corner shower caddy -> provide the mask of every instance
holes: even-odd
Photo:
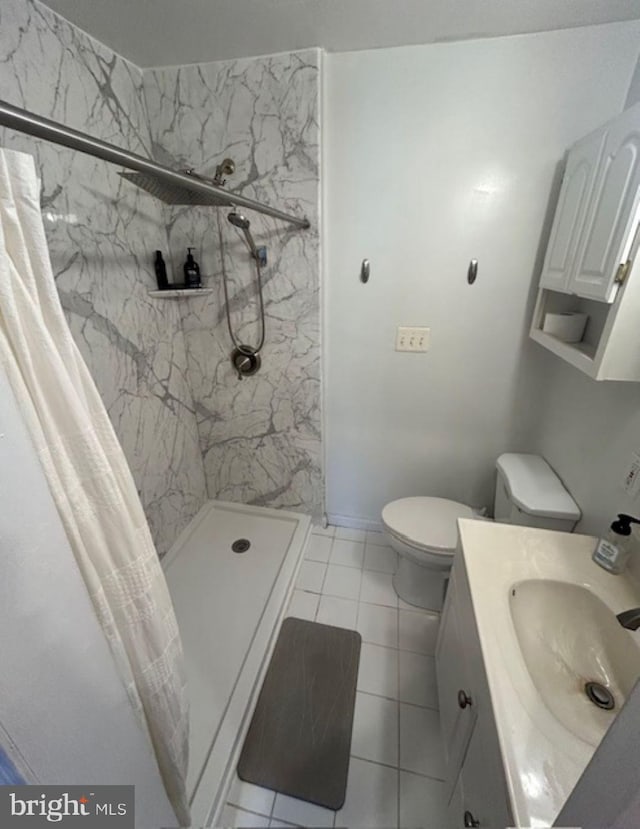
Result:
[[[185,205],[243,207],[290,223],[302,229],[308,229],[310,225],[308,219],[294,216],[236,193],[232,193],[188,171],[176,171],[143,157],[93,137],[0,100],[0,125],[95,157],[123,167],[130,171],[121,175],[154,196],[168,203]]]

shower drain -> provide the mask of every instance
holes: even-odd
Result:
[[[610,710],[615,707],[615,700],[613,695],[610,690],[598,682],[590,681],[585,684],[584,689],[589,700],[601,709]]]
[[[240,538],[232,543],[231,548],[234,553],[244,553],[250,548],[251,544],[249,540],[244,538]]]

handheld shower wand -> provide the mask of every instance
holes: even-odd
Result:
[[[250,231],[250,221],[241,213],[234,209],[227,216],[229,222],[234,226],[242,230],[247,244],[254,259],[258,262],[258,252],[252,235]]]
[[[231,354],[231,360],[239,379],[256,373],[261,365],[260,352],[264,344],[266,328],[262,283],[261,266],[262,261],[250,230],[250,222],[245,216],[234,208],[227,216],[229,222],[235,227],[242,231],[246,243],[254,260],[256,269],[260,319],[260,337],[258,343],[255,347],[240,343],[236,338],[231,321],[226,271],[224,261],[222,234],[222,227],[220,219],[220,214],[218,211],[218,227],[221,255],[226,317],[229,332],[234,348]]]

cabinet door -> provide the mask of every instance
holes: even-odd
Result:
[[[470,740],[462,769],[448,808],[448,823],[452,829],[475,826],[485,829],[503,829],[514,824],[508,804],[504,782],[504,773],[499,755],[494,752],[490,743],[483,738],[487,729],[481,728],[483,718],[479,718]]]
[[[473,703],[473,691],[465,658],[465,648],[460,627],[455,572],[453,572],[448,587],[436,652],[436,671],[438,687],[442,735],[444,747],[446,766],[447,798],[450,793],[459,771],[476,715],[476,709]]]
[[[541,287],[563,292],[569,292],[569,285],[575,265],[575,256],[583,225],[606,138],[606,128],[603,128],[576,143],[569,152],[561,189],[540,280]]]
[[[640,105],[636,105],[625,112],[609,126],[603,153],[576,256],[576,268],[570,283],[570,291],[580,296],[610,302],[614,301],[617,288],[616,278],[619,266],[627,261],[632,237],[638,221],[637,211],[639,200],[640,174]]]

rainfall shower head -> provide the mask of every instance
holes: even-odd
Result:
[[[244,231],[248,231],[250,226],[250,222],[243,214],[234,210],[228,214],[227,218],[230,223]]]
[[[167,204],[174,205],[203,206],[232,206],[232,202],[218,195],[191,190],[186,186],[170,183],[166,180],[150,173],[134,172],[120,172],[119,175],[152,195]],[[195,178],[208,183],[209,180],[203,179],[190,172],[184,174],[191,175]]]

